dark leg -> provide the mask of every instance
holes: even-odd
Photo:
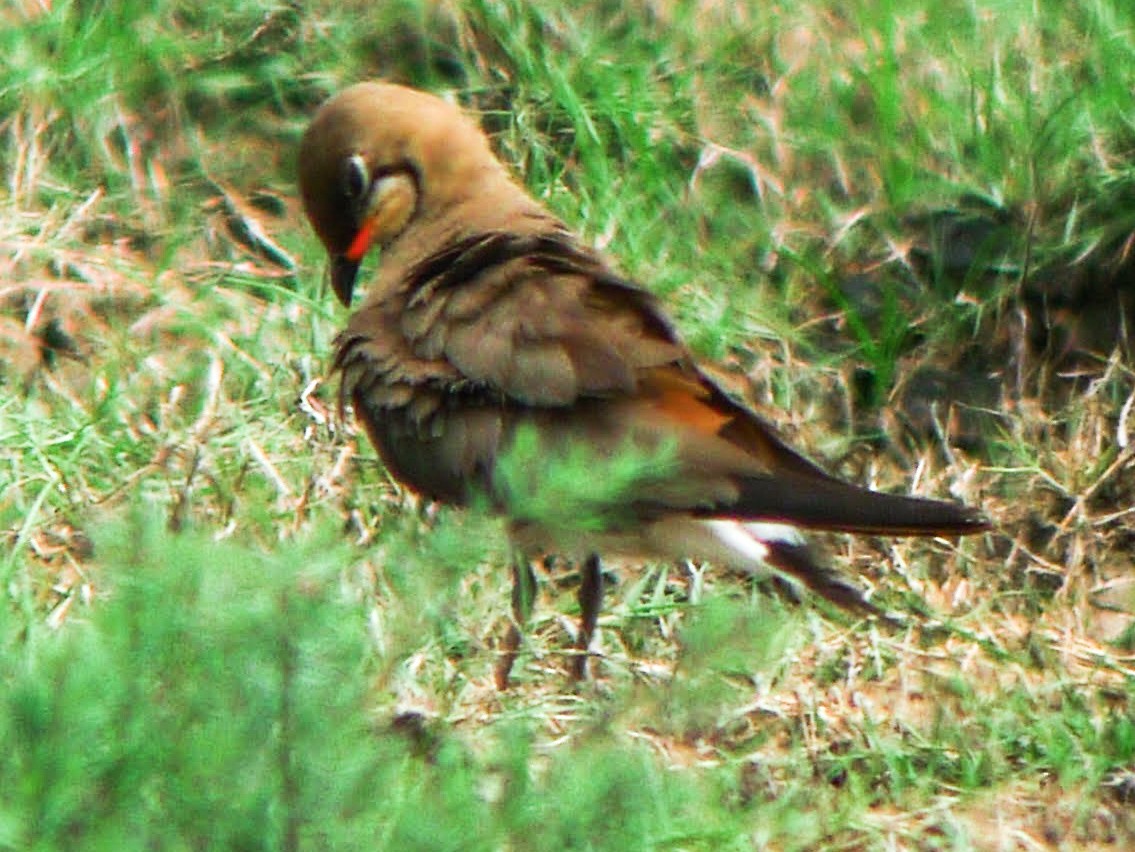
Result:
[[[602,603],[603,591],[602,565],[598,554],[591,554],[582,567],[581,583],[578,594],[580,609],[580,624],[576,647],[576,653],[572,661],[572,675],[575,680],[582,680],[587,678],[589,652]]]
[[[536,590],[536,578],[530,562],[520,554],[514,558],[512,569],[512,620],[502,644],[502,651],[495,670],[495,679],[498,690],[508,689],[511,670],[515,662],[524,631],[531,616]]]

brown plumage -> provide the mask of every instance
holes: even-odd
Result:
[[[352,404],[384,462],[399,480],[429,498],[461,505],[481,495],[512,511],[514,536],[530,551],[548,546],[587,557],[583,592],[585,651],[598,605],[599,553],[616,551],[673,558],[703,558],[751,572],[770,566],[844,607],[875,611],[857,588],[836,572],[815,562],[796,528],[901,535],[958,535],[986,530],[981,514],[953,503],[873,492],[832,477],[786,445],[769,424],[725,393],[697,364],[654,297],[620,275],[513,181],[476,124],[451,105],[429,94],[384,83],[363,83],[347,89],[321,107],[303,138],[299,160],[301,193],[308,216],[331,256],[333,288],[344,305],[349,305],[359,263],[371,246],[382,247],[379,279],[336,342],[335,367],[342,372],[342,398]],[[528,429],[552,455],[579,441],[599,460],[631,449],[667,455],[668,463],[644,474],[601,529],[536,528],[508,502],[498,465],[520,430]],[[525,612],[532,579],[527,571],[516,573],[518,616]]]

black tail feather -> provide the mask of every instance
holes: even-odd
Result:
[[[807,544],[778,541],[763,541],[769,550],[768,562],[774,568],[800,582],[816,594],[841,608],[849,611],[880,616],[884,613],[868,600],[861,589],[836,570],[817,561]]]
[[[965,506],[937,500],[877,492],[832,478],[785,476],[773,477],[750,477],[740,481],[741,495],[737,502],[705,512],[717,516],[735,517],[740,520],[780,521],[816,530],[892,535],[966,535],[989,530],[990,523],[981,512]]]

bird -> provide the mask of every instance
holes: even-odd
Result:
[[[693,354],[655,295],[627,277],[527,192],[493,151],[475,118],[440,96],[390,82],[369,80],[344,89],[319,106],[302,137],[297,164],[303,210],[329,257],[330,283],[341,304],[350,308],[361,262],[373,249],[379,253],[378,274],[335,342],[332,369],[340,374],[340,406],[350,406],[392,477],[426,499],[464,507],[482,500],[505,514],[520,556],[513,562],[512,624],[496,669],[496,685],[507,688],[535,588],[531,559],[537,553],[569,554],[581,563],[580,624],[572,668],[583,679],[602,598],[602,558],[616,554],[665,560],[700,560],[759,576],[773,574],[855,613],[883,615],[857,584],[816,557],[803,535],[808,530],[895,536],[963,536],[991,529],[983,512],[954,502],[877,492],[834,476],[793,448],[755,409],[729,392]],[[534,518],[510,494],[518,477],[507,461],[521,454],[520,474],[538,495],[551,468],[543,460],[581,456],[600,465],[637,452],[641,467],[617,496],[596,496],[590,523]]]

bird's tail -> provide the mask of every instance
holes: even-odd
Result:
[[[891,535],[963,535],[985,531],[991,526],[982,513],[963,505],[931,499],[877,492],[825,476],[799,476],[800,482],[789,481],[789,477],[748,477],[740,483],[741,497],[728,508],[728,514],[734,518],[785,519],[796,525],[815,530]]]
[[[745,522],[723,519],[714,519],[703,522],[729,556],[730,567],[754,574],[762,573],[769,568],[805,586],[814,593],[845,610],[872,615],[891,621],[897,617],[883,611],[871,602],[860,588],[837,570],[818,561],[811,549],[795,527],[787,524],[763,522]]]

